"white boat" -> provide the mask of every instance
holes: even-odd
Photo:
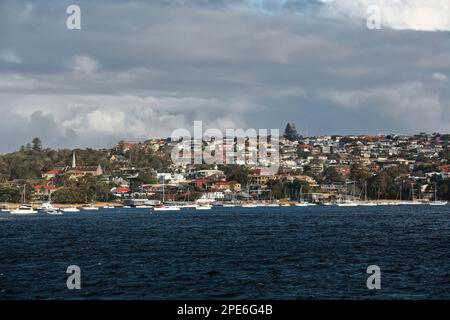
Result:
[[[64,213],[71,213],[80,212],[80,210],[78,208],[74,207],[67,207],[65,208],[60,208],[60,211]]]
[[[197,209],[195,208],[199,205],[193,204],[184,204],[179,207],[182,209]]]
[[[122,208],[127,209],[131,208],[131,206],[122,206]]]
[[[194,208],[197,210],[211,210],[212,208],[212,206],[210,205],[199,205]]]
[[[50,209],[45,211],[47,214],[52,215],[63,215],[63,211],[62,213],[59,209],[55,208],[54,209]]]
[[[250,203],[245,203],[244,205],[243,203],[241,207],[244,208],[256,208],[257,206],[256,204]]]
[[[230,208],[235,207],[235,204],[223,204],[222,207]]]
[[[359,205],[364,206],[377,206],[378,204],[374,202],[360,202]]]
[[[265,206],[267,207],[279,207],[280,205],[276,203],[270,203]]]
[[[300,207],[307,207],[308,205],[308,203],[304,202],[299,202],[295,203],[295,206]]]
[[[176,206],[172,206],[162,205],[164,206],[159,206],[153,207],[153,211],[179,211],[180,209],[180,207]]]
[[[11,210],[10,214],[11,213],[13,215],[23,215],[36,214],[37,212],[37,211],[33,209],[32,205],[28,204],[21,204],[17,209]]]
[[[81,207],[81,210],[86,211],[94,211],[99,210],[99,208],[94,206],[91,202],[90,204],[86,204]]]
[[[36,214],[37,212],[38,211],[34,210],[31,204],[25,204],[26,195],[25,197],[26,190],[26,187],[24,184],[23,188],[22,197],[22,205],[20,205],[17,209],[11,210],[10,214],[15,215],[25,215]]]
[[[434,201],[429,203],[430,205],[435,206],[443,206],[448,204],[448,202],[446,201],[440,201],[438,200],[437,191],[437,184],[435,183],[434,199],[435,199]]]
[[[115,207],[110,205],[106,205],[102,207],[105,209],[114,209]]]
[[[138,205],[134,208],[143,209],[153,208],[153,206],[149,205]]]
[[[347,201],[343,202],[337,203],[337,206],[340,207],[355,207],[359,205],[357,202],[350,201]]]
[[[162,205],[157,206],[153,207],[153,211],[159,212],[162,211],[179,211],[180,209],[180,207],[179,206],[171,205],[166,205],[164,204],[165,200],[165,178],[163,175],[162,192]]]
[[[43,202],[41,206],[38,210],[47,213],[60,211],[58,210],[60,209],[53,207],[52,203],[50,200],[48,201]]]
[[[5,203],[1,205],[0,208],[0,212],[10,212],[11,210],[7,204]]]
[[[443,206],[448,204],[448,202],[446,201],[432,201],[434,202],[430,202],[429,205],[436,206]]]
[[[279,206],[284,207],[289,207],[292,205],[288,204],[282,204]]]

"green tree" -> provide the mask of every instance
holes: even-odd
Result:
[[[42,147],[42,143],[40,139],[41,138],[36,137],[34,139],[33,137],[32,144],[32,150],[37,151],[41,151]]]
[[[284,134],[283,137],[291,141],[296,141],[300,139],[299,135],[297,131],[294,123],[288,123],[285,128]]]

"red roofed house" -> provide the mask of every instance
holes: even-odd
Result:
[[[47,180],[49,180],[53,178],[58,175],[62,174],[63,172],[60,170],[51,170],[49,171],[48,171],[42,174],[42,177]]]
[[[57,187],[53,185],[37,185],[33,187],[35,194],[35,196],[41,197],[42,196],[48,196],[52,193],[57,190]]]
[[[124,187],[115,187],[110,190],[114,195],[114,196],[121,197],[126,195],[130,193],[130,188]]]

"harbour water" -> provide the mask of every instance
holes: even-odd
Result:
[[[450,299],[450,207],[415,206],[365,207],[344,208],[316,206],[311,207],[243,208],[216,208],[202,212],[187,209],[176,212],[150,213],[149,209],[101,209],[95,212],[84,212],[52,216],[41,214],[34,216],[17,217],[1,213],[0,218],[0,299],[339,299]],[[66,270],[69,265],[78,265],[81,269],[81,290],[68,290],[66,286]],[[381,269],[381,290],[367,290],[366,283],[368,276],[366,270],[369,265],[378,265]]]

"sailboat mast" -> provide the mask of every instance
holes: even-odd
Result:
[[[165,177],[163,174],[163,181],[162,188],[163,186],[162,191],[162,201],[164,204],[165,200]]]

